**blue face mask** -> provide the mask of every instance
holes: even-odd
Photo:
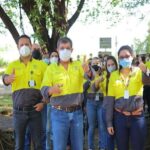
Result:
[[[44,58],[43,61],[47,64],[51,63],[50,62],[49,58]]]
[[[132,64],[132,58],[124,58],[119,60],[119,65],[123,67],[124,68],[130,68]]]
[[[116,70],[116,66],[115,65],[107,67],[108,72],[110,73]]]

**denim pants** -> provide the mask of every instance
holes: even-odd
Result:
[[[46,130],[47,116],[47,106],[46,104],[41,112],[42,116],[42,150],[46,150]],[[24,150],[30,150],[31,144],[31,133],[29,127],[27,127],[25,137]]]
[[[88,100],[87,101],[86,108],[87,112],[88,124],[89,128],[88,129],[88,148],[93,150],[95,149],[94,146],[94,133],[96,126],[96,120],[98,123],[98,128],[99,144],[99,148],[106,149],[107,147],[107,133],[103,122],[102,111],[102,101]]]
[[[13,113],[13,122],[14,126],[15,140],[15,150],[22,150],[24,149],[24,145],[25,135],[27,127],[28,126],[31,133],[32,139],[33,139],[34,147],[35,150],[42,150],[42,142],[41,138],[42,132],[42,123],[41,112],[38,112],[34,110],[32,111],[22,111],[14,110]]]
[[[49,104],[51,103],[47,104],[47,119],[46,132],[46,150],[51,150],[51,143],[52,137],[51,124],[51,104]]]
[[[121,113],[117,112],[115,112],[114,121],[116,137],[117,144],[118,150],[129,150],[129,143],[131,143],[131,149],[134,150],[144,150],[144,146],[146,138],[146,134],[147,130],[145,118],[143,114],[138,116],[126,116]]]
[[[66,150],[67,143],[68,139],[69,132],[70,130],[71,148],[73,150],[83,150],[83,113],[81,109],[77,110],[73,112],[67,112],[53,108],[51,108],[51,115],[52,125],[53,143],[53,150]]]
[[[115,136],[114,135],[110,135],[107,130],[106,119],[106,110],[103,106],[102,108],[102,117],[103,121],[101,122],[105,128],[104,127],[104,132],[106,132],[107,136],[107,140],[106,138],[107,144],[107,148],[105,149],[110,150],[114,150],[115,148]]]

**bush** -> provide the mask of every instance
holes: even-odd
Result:
[[[8,63],[2,58],[0,58],[0,67],[3,67],[7,65]]]

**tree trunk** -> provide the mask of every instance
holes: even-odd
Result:
[[[19,34],[16,28],[13,23],[9,17],[5,12],[3,8],[2,8],[0,4],[0,16],[6,27],[10,32],[12,36],[16,43],[17,44],[19,36]]]

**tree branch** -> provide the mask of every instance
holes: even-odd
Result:
[[[47,28],[46,27],[46,14],[44,10],[42,10],[41,15],[38,7],[38,6],[35,0],[21,0],[22,4],[22,6],[32,25],[33,29],[37,36],[38,40],[41,45],[42,46],[46,46],[48,50],[50,46],[49,41],[50,40]],[[44,9],[44,7],[41,8]]]
[[[80,0],[80,2],[77,8],[77,9],[74,14],[68,21],[68,26],[67,33],[69,30],[75,22],[79,16],[85,2],[85,0]]]
[[[12,36],[16,43],[17,44],[19,36],[19,34],[15,26],[9,17],[5,12],[1,5],[0,6],[0,17],[8,30],[9,30]]]

